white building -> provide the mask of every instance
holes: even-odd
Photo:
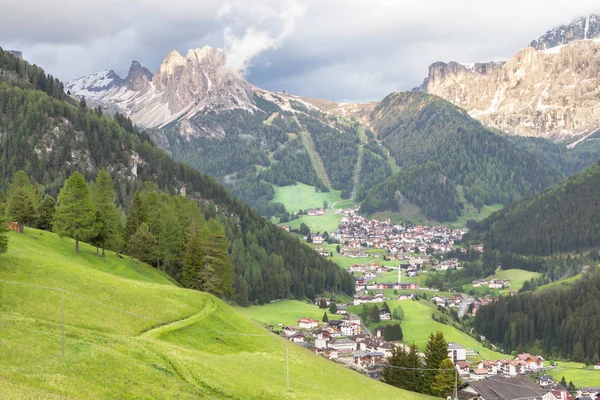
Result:
[[[466,361],[466,348],[463,346],[457,343],[451,342],[449,342],[447,346],[448,352],[448,358],[455,364],[458,362],[462,361]]]

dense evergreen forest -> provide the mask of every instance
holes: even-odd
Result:
[[[286,186],[293,185],[299,182],[312,186],[319,187],[325,186],[320,180],[312,166],[311,161],[306,149],[299,139],[292,139],[274,153],[270,168],[263,169],[259,174],[259,178],[265,181],[281,186]]]
[[[564,176],[558,171],[526,151],[519,148],[505,137],[496,134],[487,129],[477,121],[469,117],[465,111],[438,97],[419,92],[404,92],[388,95],[375,109],[371,117],[374,122],[374,128],[385,147],[389,149],[399,166],[405,168],[423,165],[430,161],[437,162],[447,179],[463,187],[464,196],[469,203],[477,207],[487,204],[499,203],[507,205],[514,201],[538,192],[559,181]]]
[[[527,255],[547,255],[566,252],[579,252],[598,247],[600,242],[600,162],[586,170],[537,195],[523,200],[495,213],[472,229],[464,240],[471,243],[482,242],[488,250],[497,250],[503,253],[509,252]]]
[[[391,168],[387,161],[385,154],[382,148],[378,146],[375,141],[371,141],[364,146],[362,162],[361,168],[359,173],[357,185],[355,189],[355,201],[360,202],[364,200],[368,195],[371,189],[378,184],[386,180],[392,173]]]
[[[513,136],[508,138],[519,147],[524,149],[531,153],[548,164],[553,166],[566,176],[570,176],[587,168],[600,159],[600,143],[598,139],[600,136],[600,131],[587,138],[588,139],[572,148],[568,148],[565,144],[553,142],[544,138]]]
[[[52,90],[54,98],[26,81],[14,77],[21,62],[2,62],[0,78],[0,189],[6,190],[8,183],[16,172],[22,169],[37,186],[41,197],[49,196],[56,199],[67,178],[78,171],[86,182],[95,180],[99,169],[106,169],[114,182],[117,205],[128,212],[135,193],[143,189],[144,182],[155,182],[158,192],[170,194],[183,193],[203,204],[206,220],[213,218],[221,224],[230,244],[228,251],[234,267],[234,299],[241,304],[252,302],[264,302],[277,298],[285,292],[296,298],[313,297],[323,291],[353,293],[354,287],[351,276],[284,231],[262,218],[254,211],[237,199],[215,180],[185,164],[176,162],[152,143],[146,133],[138,131],[128,119],[118,114],[113,118],[103,115],[101,109],[91,110],[82,102],[74,106],[60,99],[65,96]],[[13,56],[0,51],[0,59],[10,61]],[[55,79],[45,75],[47,81]]]
[[[536,292],[529,292],[507,297],[502,297],[495,303],[482,307],[476,315],[475,323],[477,331],[491,341],[501,345],[504,352],[515,351],[519,352],[526,351],[536,354],[542,353],[547,357],[566,358],[574,361],[592,364],[600,361],[600,315],[597,311],[600,307],[600,299],[598,295],[600,288],[600,272],[594,271],[566,287],[549,288]]]
[[[315,145],[316,150],[320,155],[332,184],[333,189],[342,190],[342,198],[349,198],[353,189],[353,175],[355,166],[358,160],[358,146],[360,142],[356,126],[346,125],[336,123],[335,128],[311,116],[299,115],[298,118],[302,124],[310,132]]]
[[[392,176],[372,189],[360,207],[360,212],[368,214],[387,210],[398,211],[402,203],[407,201],[420,207],[424,214],[431,219],[441,221],[455,221],[460,214],[462,207],[456,186],[444,174],[438,163],[429,162],[422,166],[416,166],[402,171]]]

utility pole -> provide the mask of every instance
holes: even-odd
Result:
[[[454,393],[454,399],[456,400],[458,399],[457,394],[458,375],[458,372],[455,368],[455,376]]]
[[[290,387],[289,370],[289,341],[286,337],[286,373],[287,387],[287,391],[290,391]]]
[[[65,291],[63,286],[62,291],[62,356],[64,359],[65,351],[65,337],[64,318],[64,301]]]

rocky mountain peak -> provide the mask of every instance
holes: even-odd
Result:
[[[131,65],[127,76],[125,80],[127,87],[131,90],[139,91],[146,87],[152,79],[153,75],[148,69],[144,67],[138,62],[134,60]]]
[[[585,17],[581,17],[576,19],[569,24],[556,27],[548,31],[538,39],[531,42],[530,46],[538,50],[545,50],[567,44],[573,41],[580,40],[592,39],[600,36],[600,14],[595,13]]]

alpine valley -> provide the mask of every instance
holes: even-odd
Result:
[[[555,29],[521,50],[509,61],[467,65],[437,62],[430,67],[429,76],[417,92],[395,93],[376,103],[360,104],[338,103],[263,90],[247,82],[239,72],[228,67],[224,50],[207,47],[189,50],[185,56],[171,50],[154,74],[134,60],[126,77],[122,79],[112,71],[105,71],[71,81],[64,86],[72,94],[108,112],[123,114],[149,133],[153,141],[176,159],[212,176],[262,215],[287,221],[291,216],[284,203],[274,201],[277,188],[300,183],[311,186],[318,192],[339,191],[339,200],[348,199],[362,205],[361,212],[367,214],[384,213],[398,220],[411,220],[402,210],[417,208],[419,214],[432,221],[454,221],[462,215],[475,215],[484,206],[502,206],[536,193],[590,165],[600,157],[600,147],[594,139],[599,126],[600,105],[597,79],[600,60],[597,14]]]

